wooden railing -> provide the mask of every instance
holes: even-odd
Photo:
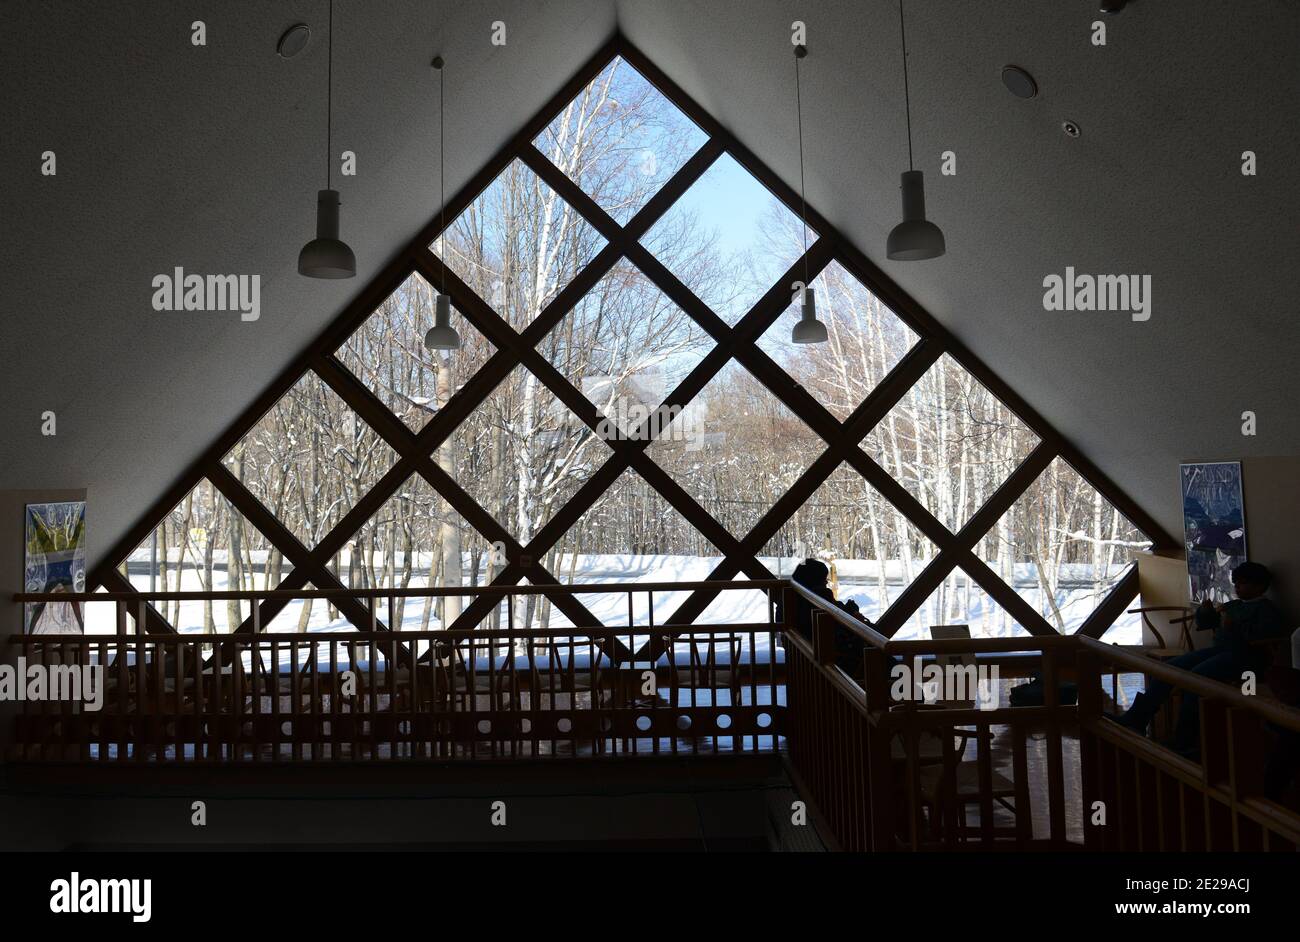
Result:
[[[24,702],[10,758],[33,763],[216,765],[564,758],[677,754],[711,756],[787,748],[790,773],[830,841],[848,850],[995,848],[1182,849],[1295,849],[1300,843],[1300,813],[1266,796],[1263,770],[1273,738],[1300,735],[1300,712],[1173,668],[1141,654],[1078,636],[895,642],[799,586],[781,580],[351,592],[375,620],[368,630],[293,634],[263,630],[218,634],[128,634],[131,624],[149,626],[149,602],[236,599],[253,606],[270,599],[339,599],[339,591],[15,596],[15,600],[115,606],[116,634],[13,636],[24,666],[100,668],[104,698],[99,710],[68,699]],[[1185,759],[1105,719],[1105,679],[1145,674],[1200,696],[1202,761]],[[1007,678],[1036,672],[1044,678],[1042,705],[1011,707],[1003,685],[992,704],[924,703],[900,693],[894,670],[963,655]],[[763,593],[766,618],[747,624],[667,625],[636,621],[633,594],[703,589]],[[374,631],[381,602],[400,598],[483,594],[500,601],[505,629]],[[562,594],[626,594],[628,625],[540,629],[514,626],[518,597]],[[834,629],[846,629],[862,649],[849,674]],[[801,601],[812,609],[811,632],[805,636],[793,619]],[[1078,682],[1078,704],[1060,702],[1060,683]]]
[[[1300,814],[1270,798],[1265,777],[1268,762],[1277,758],[1281,750],[1295,749],[1300,732],[1300,711],[1113,646],[1090,639],[1079,639],[1080,742],[1086,845],[1091,849],[1113,851],[1232,851],[1295,850],[1300,847]],[[1156,677],[1199,699],[1199,742],[1196,760],[1186,758],[1102,717],[1101,677],[1123,671]],[[1173,723],[1157,720],[1157,730],[1173,733]],[[1176,708],[1171,701],[1164,719]]]
[[[114,605],[117,634],[16,636],[24,666],[98,669],[104,686],[100,710],[70,699],[23,702],[12,758],[30,762],[266,763],[519,758],[775,751],[784,728],[784,665],[770,595],[782,582],[707,583],[707,588],[768,594],[767,621],[746,624],[658,626],[631,622],[633,594],[683,589],[676,583],[415,590],[183,593],[16,596],[15,600]],[[153,601],[239,600],[253,605],[272,598],[352,598],[369,604],[372,618],[380,600],[422,596],[489,595],[506,602],[505,625],[512,625],[516,597],[625,592],[628,596],[629,626],[591,628],[287,633],[127,634],[127,609],[145,626],[145,605]]]
[[[791,771],[836,842],[846,850],[991,848],[1186,849],[1295,849],[1300,841],[1300,813],[1263,797],[1263,770],[1268,751],[1264,723],[1295,736],[1300,730],[1300,712],[1107,644],[1076,636],[895,642],[796,584],[786,592],[812,606],[811,635],[789,632],[788,748]],[[1103,717],[1103,677],[1122,674],[1154,675],[1200,696],[1203,762],[1190,762]],[[1004,686],[992,709],[956,709],[897,698],[891,672],[899,659],[910,667],[941,657],[972,655],[978,664],[1007,666],[1006,676],[1036,672],[1043,678],[1043,705],[1009,707]],[[861,673],[852,677],[838,663],[845,651],[834,639],[837,625],[861,642]],[[1062,704],[1060,683],[1077,681],[1078,704]]]

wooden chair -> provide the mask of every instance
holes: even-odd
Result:
[[[664,637],[665,649],[663,656],[667,662],[669,683],[659,685],[657,695],[674,710],[695,706],[711,710],[715,716],[729,713],[741,704],[742,689],[740,663],[742,641],[740,635],[702,634],[684,634]],[[736,734],[725,728],[707,729],[692,726],[677,735],[697,742],[710,740],[715,744]],[[726,703],[721,703],[721,694],[725,691]]]
[[[1191,627],[1194,622],[1194,610],[1187,606],[1147,606],[1128,610],[1127,614],[1141,614],[1144,625],[1158,640],[1155,648],[1145,645],[1140,646],[1141,651],[1149,656],[1166,659],[1195,649],[1196,645],[1191,632]],[[1165,637],[1151,619],[1151,613],[1163,613],[1172,612],[1179,613],[1168,619],[1168,625],[1180,624],[1182,648],[1174,647],[1166,643]]]
[[[931,733],[918,735],[917,782],[920,802],[926,813],[932,838],[954,843],[962,842],[983,830],[968,824],[967,807],[981,805],[987,796],[991,803],[1011,813],[1015,820],[1013,828],[990,828],[992,835],[1027,840],[1030,836],[1027,783],[1014,781],[992,767],[993,731],[985,727],[959,727],[953,726],[939,734]],[[977,665],[974,654],[937,654],[934,662],[947,671],[957,667],[974,669]],[[930,636],[935,640],[967,640],[971,637],[968,625],[932,626]],[[976,709],[976,701],[968,699],[940,699],[931,704],[916,704],[915,709]],[[971,742],[976,744],[976,759],[966,760],[966,753]]]
[[[675,643],[669,641],[666,652],[670,675],[676,677],[678,685],[696,690],[728,690],[728,706],[738,707],[741,687],[740,674],[741,637],[734,635],[721,636],[709,634],[701,636],[691,635],[678,637]],[[681,662],[677,647],[684,644],[687,649],[685,663]],[[711,706],[719,706],[714,697]]]

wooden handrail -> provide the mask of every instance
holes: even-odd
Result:
[[[854,632],[875,647],[883,650],[890,639],[864,622],[851,616],[838,607],[831,605],[799,583],[790,580],[782,584],[786,586],[827,614],[836,622]]]
[[[321,632],[266,632],[259,634],[209,633],[197,632],[160,635],[77,634],[11,635],[8,640],[11,645],[34,646],[43,644],[72,645],[97,645],[118,642],[136,646],[144,636],[148,643],[221,645],[270,643],[289,644],[327,643],[331,639],[344,642],[382,641],[403,643],[419,640],[442,641],[469,640],[485,643],[494,640],[524,640],[531,637],[548,638],[557,636],[591,638],[661,635],[670,636],[729,635],[780,630],[781,623],[753,622],[710,625],[642,625],[606,627],[532,628],[479,630],[469,629]]]
[[[1253,710],[1288,728],[1300,730],[1300,709],[1284,706],[1244,695],[1233,686],[1204,678],[1161,661],[1128,651],[1118,646],[1074,634],[1051,637],[1033,636],[1005,638],[894,641],[854,618],[797,583],[790,582],[791,588],[837,622],[853,631],[861,638],[889,655],[1015,652],[1086,648],[1134,671],[1157,677],[1183,689],[1205,696],[1228,701],[1231,705]]]
[[[621,583],[503,585],[499,586],[371,589],[234,590],[222,591],[55,593],[15,593],[11,599],[17,603],[113,601],[207,601],[280,599],[395,598],[575,594],[705,590],[766,589],[783,588],[791,584],[784,580],[732,580],[709,582],[653,582]]]
[[[1185,691],[1224,702],[1230,706],[1256,713],[1269,721],[1295,731],[1300,731],[1300,710],[1260,698],[1243,694],[1234,686],[1206,678],[1181,668],[1174,667],[1163,661],[1148,657],[1088,638],[1078,638],[1078,642],[1087,650],[1114,663],[1128,668],[1134,673],[1142,673],[1165,681]]]
[[[1004,638],[983,638],[932,640],[922,639],[896,641],[890,640],[883,649],[887,654],[904,655],[912,653],[950,654],[967,653],[1005,653],[1014,652],[1037,653],[1048,650],[1055,650],[1077,647],[1077,640],[1074,635],[1048,636],[1031,636]]]
[[[845,627],[876,648],[888,654],[903,655],[914,653],[935,653],[939,654],[970,653],[1039,652],[1044,650],[1075,647],[1076,640],[1074,635],[1046,636],[1029,635],[1014,638],[954,639],[940,641],[923,639],[909,640],[892,640],[869,625],[855,618],[798,583],[790,581],[788,587],[841,625]]]
[[[842,696],[849,706],[866,718],[870,715],[865,695],[861,687],[838,667],[831,665],[824,669],[824,675],[833,688]],[[785,642],[789,650],[798,650],[811,664],[816,662],[815,653],[811,643],[796,631],[787,633]]]

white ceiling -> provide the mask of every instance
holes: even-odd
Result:
[[[617,28],[788,182],[798,183],[789,47],[790,21],[805,20],[810,54],[803,67],[808,200],[1175,534],[1180,531],[1176,463],[1187,458],[1300,453],[1292,374],[1300,342],[1294,291],[1300,246],[1296,95],[1300,90],[1300,5],[1288,0],[1135,0],[1108,24],[1106,47],[1089,43],[1097,0],[907,0],[916,165],[927,172],[929,214],[946,232],[948,255],[926,263],[885,261],[884,237],[899,216],[897,184],[907,159],[896,4],[887,0],[790,3],[773,0],[567,0],[478,3],[335,0],[334,148],[357,152],[359,175],[341,180],[344,236],[358,254],[358,278],[330,283],[296,275],[296,252],[311,235],[324,158],[325,0],[232,0],[211,5],[139,0],[129,5],[58,2],[7,6],[0,35],[9,88],[3,99],[0,356],[7,400],[0,418],[0,488],[88,487],[93,562],[436,212],[436,103],[430,57],[447,57],[447,192],[465,183]],[[262,318],[243,324],[235,314],[153,312],[151,280],[177,266],[199,273],[260,273]],[[1154,315],[1144,324],[1120,314],[1044,312],[1042,279],[1069,266],[1081,272],[1152,275]],[[1037,100],[1013,99],[997,78],[1004,63],[1025,66],[1041,86]],[[289,62],[274,54],[277,36],[299,19],[315,30],[308,50]],[[1258,153],[1259,176],[1240,175],[1241,152]],[[1258,413],[1258,437],[1240,435],[1242,411]],[[57,177],[39,175],[42,151],[57,152]],[[204,18],[209,45],[190,45],[190,24]],[[939,175],[939,154],[956,152],[958,175]],[[43,411],[57,412],[57,436],[40,435]],[[506,46],[490,44],[494,20],[506,22]],[[1067,117],[1083,129],[1077,140],[1059,131]]]

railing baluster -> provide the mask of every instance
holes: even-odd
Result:
[[[265,665],[263,657],[263,636],[255,630],[253,639],[250,643],[250,665],[253,671],[252,682],[252,715],[251,720],[253,732],[252,751],[252,761],[259,764],[262,760],[262,729],[263,725],[262,706],[262,688],[265,684]],[[258,603],[254,600],[255,609]]]
[[[389,694],[390,750],[390,760],[398,759],[400,732],[398,728],[399,720],[397,710],[397,653],[398,649],[395,634],[389,640],[389,655],[387,661],[387,667]],[[394,611],[390,597],[389,617],[391,623]],[[397,628],[392,628],[390,633],[395,632]]]
[[[341,757],[339,747],[340,738],[338,733],[339,711],[339,682],[337,638],[332,635],[329,640],[330,662],[330,731],[329,744],[330,758],[338,761]]]
[[[178,641],[174,646],[176,656],[174,726],[173,746],[175,751],[175,760],[177,764],[183,764],[185,760],[183,727],[184,723],[185,669],[185,645]]]
[[[272,761],[277,762],[281,760],[281,751],[280,747],[282,731],[281,710],[281,696],[280,692],[281,676],[279,656],[279,641],[272,634],[270,665],[272,673],[271,683],[272,699],[271,703],[272,707],[273,741]]]
[[[304,667],[302,641],[300,637],[294,636],[289,642],[291,657],[291,694],[290,721],[291,755],[294,762],[302,761],[302,747],[303,743],[302,726],[303,715],[302,704],[302,672]]]
[[[360,758],[360,747],[361,737],[360,720],[357,707],[362,698],[356,695],[355,684],[362,678],[362,673],[357,656],[356,641],[348,640],[349,666],[353,682],[353,692],[349,705],[349,724],[352,730],[352,738],[351,757],[354,761]]]
[[[231,648],[232,657],[231,674],[232,706],[232,742],[234,753],[233,760],[239,763],[243,758],[243,693],[244,689],[243,658],[239,640],[235,638],[235,642]]]
[[[1044,685],[1044,704],[1049,709],[1047,735],[1047,754],[1049,805],[1049,832],[1051,840],[1063,844],[1066,838],[1065,829],[1064,778],[1060,715],[1061,711],[1056,654],[1051,649],[1043,650],[1042,661]]]
[[[144,751],[141,747],[146,740],[147,724],[146,714],[148,709],[146,674],[145,636],[138,629],[136,644],[136,666],[135,677],[136,689],[135,693],[136,715],[133,727],[135,734],[135,741],[131,743],[136,761],[144,761]],[[144,604],[142,600],[141,607],[142,613]],[[142,620],[137,627],[143,624]]]
[[[104,711],[109,708],[108,687],[110,677],[108,659],[108,642],[102,641],[98,645],[98,651],[97,658],[99,670],[99,695],[101,699],[101,710],[98,715],[99,728],[100,732],[98,746],[100,762],[107,762],[110,742],[108,719]],[[121,612],[121,607],[118,603],[117,610]]]
[[[194,642],[195,683],[194,706],[194,736],[195,762],[201,762],[207,758],[204,709],[205,693],[205,685],[204,650],[202,644]]]
[[[310,642],[311,672],[311,728],[312,732],[311,753],[312,762],[317,762],[321,759],[322,741],[320,707],[319,658],[318,639],[312,638]]]
[[[214,690],[210,707],[212,715],[213,736],[211,745],[216,748],[210,750],[210,757],[217,762],[226,760],[226,739],[225,703],[227,686],[225,681],[223,659],[224,645],[216,642],[213,646],[213,672]]]

